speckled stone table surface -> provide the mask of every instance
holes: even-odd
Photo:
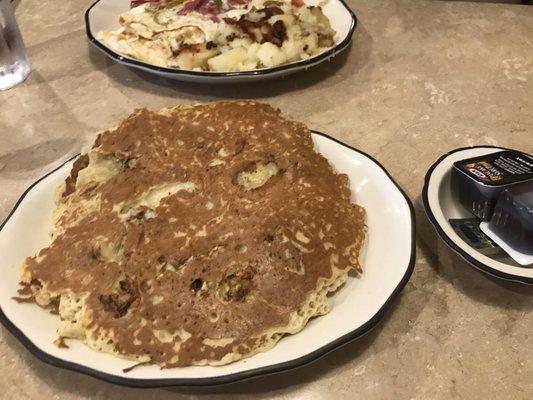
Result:
[[[476,144],[502,145],[533,153],[533,7],[513,5],[432,1],[349,1],[360,21],[350,50],[319,68],[283,80],[240,86],[200,86],[163,80],[117,65],[89,46],[85,37],[83,13],[92,1],[20,0],[16,11],[34,68],[25,84],[0,94],[0,219],[5,217],[25,188],[35,179],[75,153],[100,130],[110,126],[137,107],[160,108],[177,104],[228,98],[256,98],[281,108],[285,113],[376,157],[405,189],[415,205],[418,221],[417,260],[413,277],[380,325],[367,335],[298,370],[210,390],[196,391],[138,390],[114,386],[80,374],[58,369],[35,359],[4,327],[0,328],[0,399],[111,399],[248,398],[253,394],[256,398],[409,399],[532,399],[533,395],[533,288],[494,280],[469,267],[437,238],[422,210],[420,195],[426,169],[443,153],[454,148]]]

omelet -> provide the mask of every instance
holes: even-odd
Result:
[[[114,31],[102,31],[97,38],[117,53],[157,66],[187,70],[224,72],[252,70],[276,66],[301,60],[317,55],[334,45],[335,32],[320,6],[307,6],[303,3],[286,0],[176,0],[144,3],[133,8],[119,17],[121,28]]]

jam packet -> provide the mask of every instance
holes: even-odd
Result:
[[[455,219],[449,219],[450,224],[456,233],[470,246],[482,254],[489,256],[503,256],[504,254],[503,250],[492,240],[480,230],[480,221],[476,218],[459,218]]]

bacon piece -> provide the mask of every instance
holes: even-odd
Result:
[[[225,22],[230,25],[234,25],[240,28],[252,41],[261,43],[270,42],[280,47],[285,39],[287,38],[286,27],[282,21],[276,21],[273,26],[264,20],[258,21],[257,22],[248,20],[242,16],[238,21],[230,18],[224,18]],[[257,37],[259,33],[261,37]]]

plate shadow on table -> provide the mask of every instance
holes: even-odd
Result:
[[[156,88],[159,95],[172,97],[177,94],[186,94],[196,96],[206,96],[216,98],[228,98],[232,99],[273,97],[291,91],[303,90],[316,84],[321,83],[325,86],[333,85],[356,73],[367,65],[372,48],[372,38],[364,26],[358,24],[351,43],[347,49],[331,59],[308,69],[285,77],[263,81],[243,83],[221,84],[214,84],[183,82],[161,77],[144,71],[124,66],[109,60],[104,65],[100,59],[105,56],[93,46],[89,49],[89,57],[96,69],[105,69],[109,77],[122,86],[154,92]]]
[[[49,84],[42,84],[47,81],[38,70],[34,70],[25,84],[40,84],[41,97],[47,99],[47,105],[34,115],[29,123],[23,112],[18,112],[18,119],[9,124],[0,121],[0,131],[5,131],[20,138],[20,144],[26,144],[30,141],[24,138],[24,131],[26,125],[31,126],[31,145],[4,152],[0,149],[0,176],[12,179],[30,180],[31,184],[50,170],[58,166],[65,160],[79,152],[80,141],[82,137],[80,133],[93,131],[92,127],[79,120],[65,101]],[[75,127],[79,136],[72,134],[66,127]],[[30,105],[24,103],[23,107],[27,108],[28,112],[33,112]]]
[[[29,146],[5,153],[0,154],[0,176],[6,176],[12,178],[21,175],[26,177],[25,173],[31,171],[40,169],[50,164],[60,164],[60,159],[70,157],[64,155],[72,154],[75,147],[79,144],[79,139],[72,137],[64,137],[43,141]]]
[[[510,310],[523,311],[533,311],[533,286],[497,278],[478,270],[469,264],[461,257],[448,247],[438,235],[426,216],[423,205],[422,197],[418,196],[415,203],[415,209],[417,221],[417,241],[420,251],[425,257],[430,265],[440,277],[450,283],[463,294],[476,301],[486,304]]]

